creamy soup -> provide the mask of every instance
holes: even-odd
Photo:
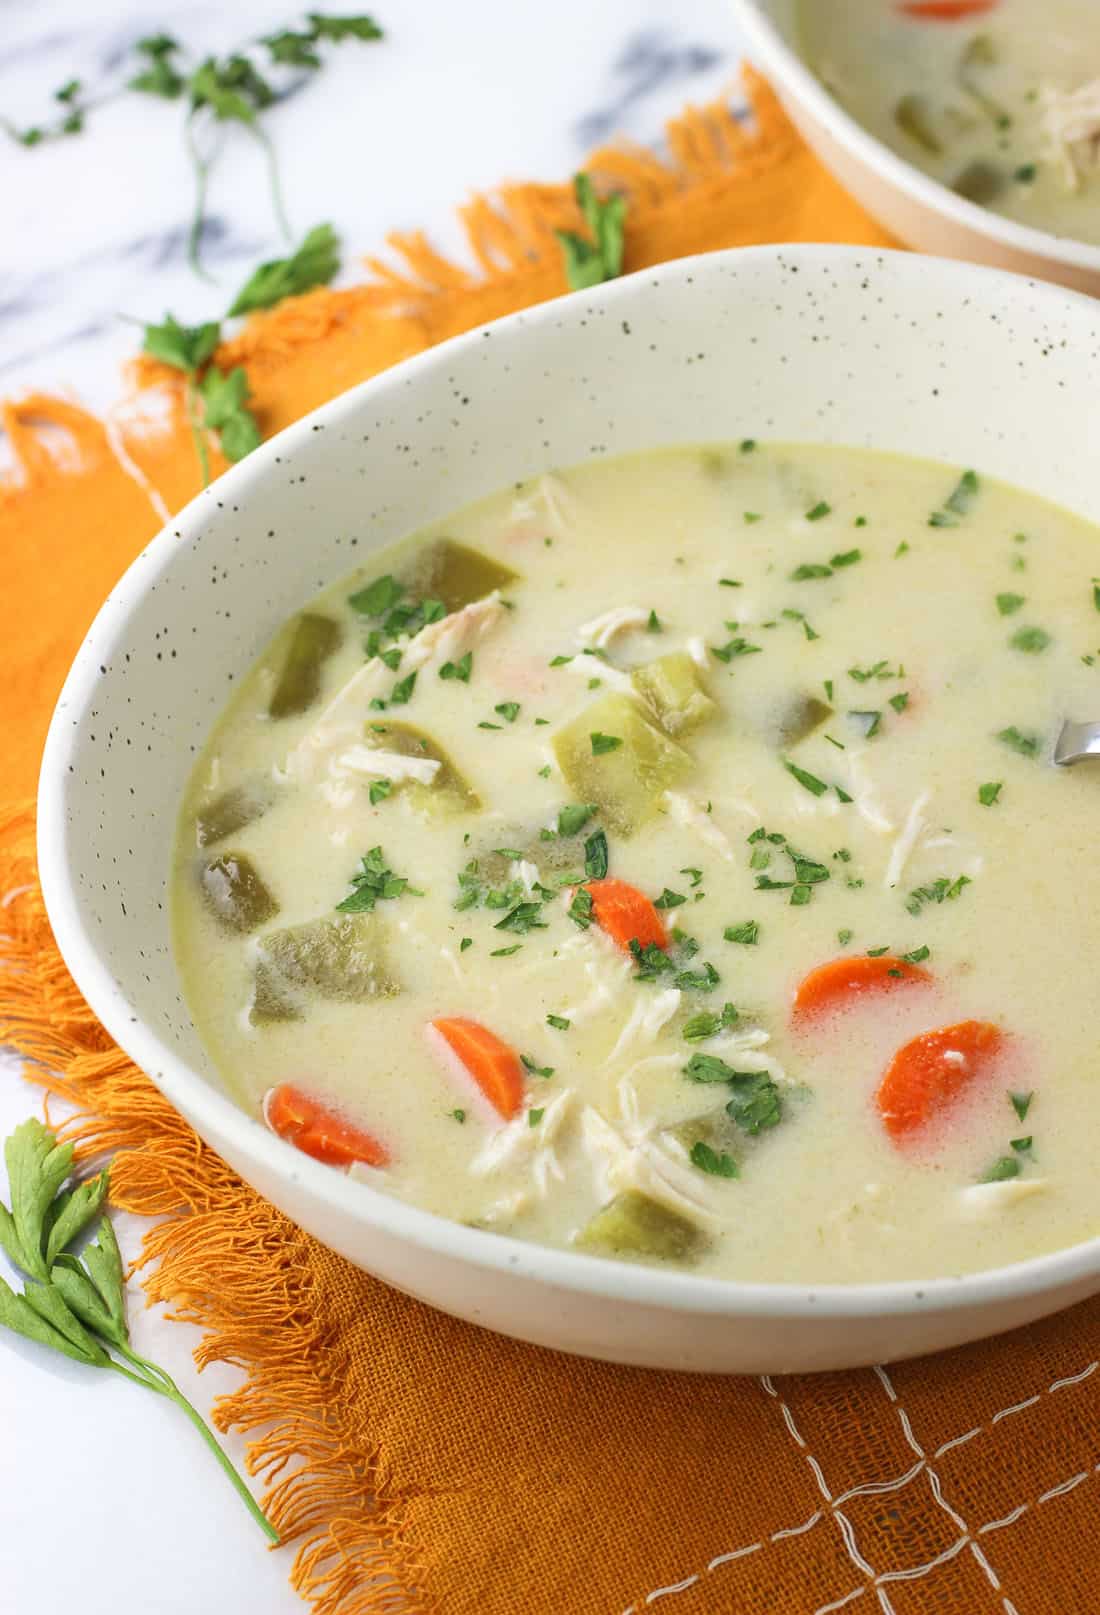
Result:
[[[861,124],[908,160],[969,199],[1038,229],[1093,243],[1100,243],[1100,11],[1095,0],[803,0],[799,14],[804,54],[826,85]]]
[[[319,596],[272,641],[215,729],[184,800],[175,854],[174,909],[180,967],[196,1025],[239,1102],[304,1151],[449,1218],[548,1244],[750,1280],[849,1281],[959,1273],[1044,1252],[1095,1233],[1100,1086],[1095,1058],[1098,773],[1054,768],[1049,755],[1061,718],[1100,712],[1100,533],[1069,513],[968,471],[870,452],[751,443],[598,462],[506,491],[381,553]]]

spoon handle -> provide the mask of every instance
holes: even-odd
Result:
[[[1088,758],[1100,756],[1100,722],[1077,722],[1066,721],[1063,726],[1056,743],[1053,761],[1059,766],[1070,766]]]

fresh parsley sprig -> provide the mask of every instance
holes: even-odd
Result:
[[[0,1245],[26,1278],[21,1293],[14,1290],[0,1277],[0,1325],[87,1366],[110,1370],[175,1404],[198,1430],[257,1524],[273,1543],[280,1539],[203,1419],[163,1369],[132,1352],[126,1318],[122,1259],[111,1222],[101,1215],[94,1240],[77,1255],[69,1247],[89,1228],[106,1201],[109,1178],[106,1169],[95,1177],[71,1182],[74,1150],[34,1117],[19,1125],[4,1145],[12,1209],[0,1203]]]
[[[143,325],[143,353],[183,373],[185,380],[185,404],[204,486],[211,480],[206,432],[216,430],[225,459],[236,463],[257,447],[263,436],[249,404],[250,392],[246,371],[240,365],[225,373],[210,363],[222,337],[222,321],[210,321],[194,326],[184,326],[168,312],[162,322]],[[340,266],[340,241],[331,225],[326,223],[311,229],[296,250],[288,257],[263,263],[243,285],[227,311],[226,318],[269,308],[287,297],[296,296],[332,280]]]
[[[590,233],[589,237],[570,231],[559,230],[555,232],[563,252],[567,280],[571,290],[582,290],[616,278],[622,273],[624,245],[623,234],[627,202],[623,195],[613,195],[604,202],[597,196],[590,177],[582,172],[574,175],[573,188],[575,199]]]

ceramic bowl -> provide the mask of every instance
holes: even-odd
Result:
[[[55,936],[76,981],[105,1026],[213,1149],[301,1226],[369,1272],[449,1313],[544,1346],[632,1364],[711,1371],[797,1371],[849,1366],[930,1351],[1019,1325],[1100,1289],[1100,1240],[978,1276],[835,1287],[727,1282],[550,1249],[447,1222],[303,1157],[228,1099],[191,1023],[174,961],[166,889],[176,812],[192,764],[233,687],[281,623],[317,591],[380,546],[510,482],[597,456],[744,436],[900,450],[1005,478],[1100,522],[1095,450],[1100,420],[1100,305],[1046,285],[953,262],[835,247],[759,248],[686,259],[535,308],[463,336],[353,389],[266,443],[192,502],[135,561],[102,607],[70,672],[48,734],[39,797],[40,872]]]
[[[801,0],[730,0],[750,54],[774,86],[793,122],[816,154],[868,211],[901,241],[924,252],[966,259],[1029,274],[1100,296],[1100,247],[1026,226],[969,202],[903,159],[856,122],[824,86],[800,54],[796,14]]]

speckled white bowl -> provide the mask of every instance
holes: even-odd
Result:
[[[898,155],[859,124],[824,87],[800,53],[796,15],[800,0],[730,0],[753,58],[774,85],[793,122],[822,161],[877,220],[902,241],[924,252],[958,257],[1052,280],[1100,296],[1100,248],[1018,223],[964,199]]]
[[[293,1219],[356,1263],[436,1307],[548,1347],[641,1365],[714,1371],[788,1371],[842,1367],[929,1351],[1026,1322],[1100,1289],[1100,1240],[980,1276],[846,1287],[740,1284],[601,1260],[461,1227],[404,1204],[303,1157],[228,1100],[189,1020],[173,958],[165,889],[177,806],[193,761],[232,687],[284,619],[375,547],[512,481],[588,458],[660,445],[752,436],[898,449],[1005,477],[1100,521],[1100,307],[1081,297],[968,265],[832,247],[759,248],[684,260],[521,313],[460,338],[352,390],[267,443],[193,502],[133,564],[101,610],[71,670],[49,732],[41,779],[38,854],[54,933],[76,981],[107,1028],[211,1146]],[[949,1253],[929,1252],[929,1268],[948,1264]]]

